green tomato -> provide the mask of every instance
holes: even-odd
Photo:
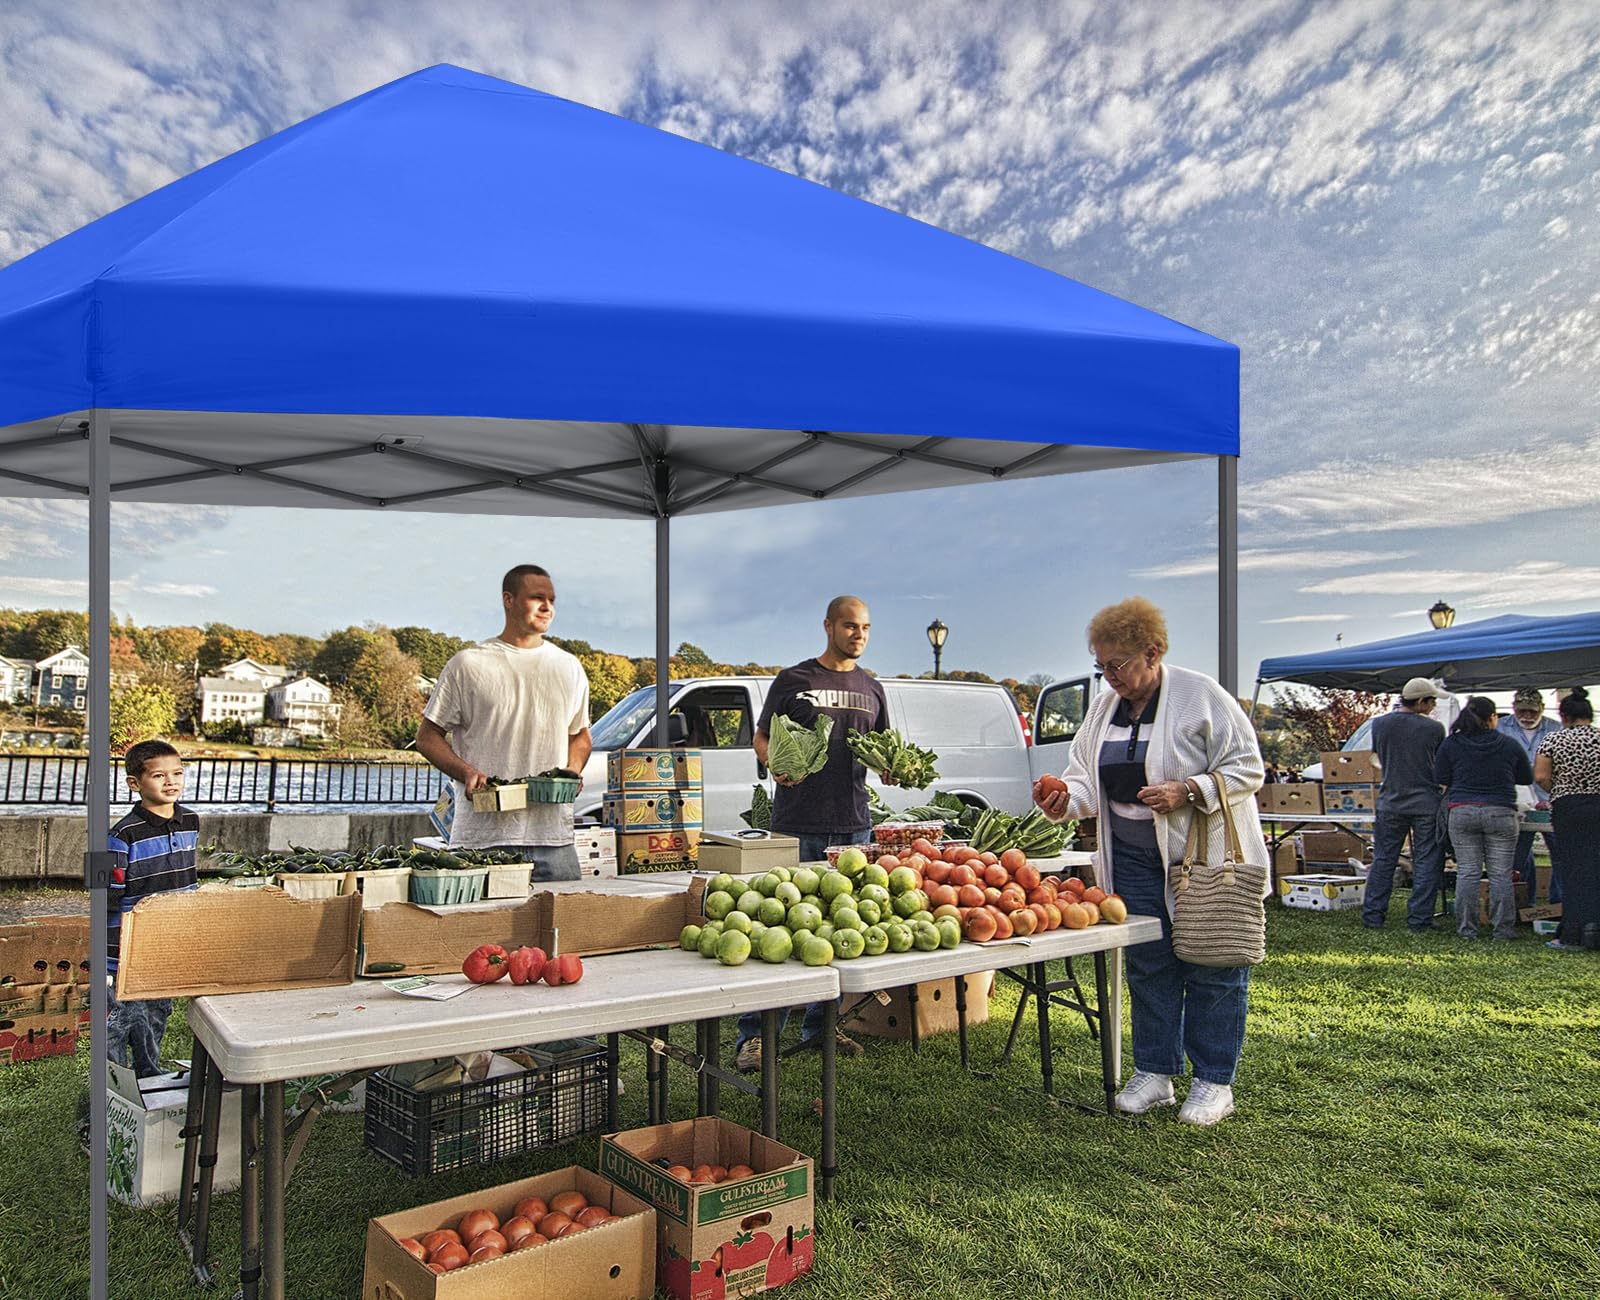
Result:
[[[792,881],[793,873],[792,869],[787,867],[776,867],[769,873],[776,880],[781,883],[789,883]]]
[[[912,890],[894,897],[892,905],[894,913],[899,917],[909,919],[925,911],[927,900],[920,890]]]
[[[910,867],[900,866],[889,872],[887,886],[892,895],[899,896],[911,890],[918,888],[920,880],[917,872]]]
[[[814,931],[823,921],[823,914],[820,908],[813,904],[801,902],[790,908],[787,914],[787,923],[791,931],[801,929]]]
[[[820,874],[815,868],[802,866],[794,869],[791,878],[792,882],[800,889],[802,895],[817,893],[820,881]]]
[[[790,932],[793,956],[797,959],[801,958],[805,943],[815,937],[812,931],[801,927]]]
[[[830,871],[822,877],[818,891],[823,900],[830,902],[838,896],[853,893],[853,883],[849,877],[839,871]]]
[[[911,929],[897,921],[886,927],[889,949],[896,953],[902,953],[910,950],[913,945],[913,935]]]
[[[767,925],[779,925],[783,924],[787,916],[788,909],[782,900],[775,897],[765,897],[762,901],[757,913],[757,919]]]
[[[913,928],[912,933],[913,946],[919,951],[935,951],[941,947],[941,939],[938,929],[930,922],[925,926],[917,926]]]
[[[935,923],[940,939],[941,948],[954,949],[960,945],[962,938],[960,923],[954,918],[946,916],[938,919]]]
[[[821,909],[825,904],[825,900],[817,893],[813,891],[803,894],[801,902],[808,903]]]
[[[707,887],[707,893],[718,892],[725,892],[731,895],[735,895],[737,891],[736,887],[737,883],[732,875],[725,873],[720,873],[712,877]]]
[[[760,937],[769,927],[758,920],[753,920],[751,924],[748,934],[753,946],[756,944]]]
[[[861,876],[868,864],[867,854],[859,847],[852,846],[846,848],[838,855],[837,864],[837,870],[853,879]]]
[[[891,895],[885,886],[874,884],[866,884],[858,892],[858,897],[864,900],[870,900],[878,904],[880,909],[889,907],[891,902]]]
[[[734,911],[727,914],[723,923],[724,931],[732,931],[748,935],[752,924],[750,916],[740,911]]]
[[[863,884],[882,888],[886,890],[889,883],[889,872],[875,862],[867,864],[862,874]]]
[[[868,927],[864,932],[864,953],[868,956],[880,955],[887,951],[889,944],[889,936],[884,927],[875,924]]]
[[[680,934],[680,948],[685,951],[694,952],[698,951],[702,928],[698,925],[690,924],[684,927]]]
[[[738,932],[727,932],[722,935],[718,943],[717,954],[718,959],[723,965],[734,966],[743,964],[751,954],[752,948],[751,941],[746,934]]]
[[[865,928],[862,918],[855,909],[847,907],[838,910],[831,919],[837,930],[860,931]]]
[[[856,910],[856,900],[852,895],[842,894],[837,896],[831,901],[827,910],[830,918],[836,917],[841,910]]]
[[[816,937],[830,942],[837,927],[830,922],[824,920],[815,930]]]
[[[719,890],[707,894],[703,901],[702,908],[706,916],[713,920],[720,920],[724,918],[731,912],[735,910],[735,899],[731,893]]]
[[[802,896],[798,887],[789,881],[783,881],[776,886],[773,897],[783,902],[787,908],[801,902]]]
[[[717,957],[720,940],[723,936],[721,931],[712,931],[709,926],[703,929],[698,948],[699,953],[702,957],[714,959]]]
[[[860,931],[848,929],[838,929],[832,938],[832,943],[836,957],[848,960],[860,957],[865,950],[865,937]]]
[[[878,903],[870,899],[860,899],[855,909],[864,925],[870,927],[878,924],[882,918],[882,912]]]
[[[761,960],[768,963],[777,964],[788,960],[793,952],[793,941],[788,931],[776,927],[768,928],[759,940],[757,950]]]
[[[739,911],[752,918],[756,916],[763,901],[763,895],[753,889],[748,889],[739,895],[736,905]]]
[[[753,880],[752,887],[764,897],[772,897],[779,881],[772,873],[764,873]]]
[[[806,966],[822,966],[831,964],[834,957],[834,949],[831,943],[817,937],[813,937],[805,943],[801,953],[801,959]]]

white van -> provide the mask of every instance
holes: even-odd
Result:
[[[1089,696],[1089,678],[1052,685],[1042,694],[1033,729],[1034,746],[1008,689],[998,684],[883,678],[891,726],[911,742],[937,753],[940,776],[933,789],[957,795],[973,805],[1022,814],[1031,806],[1031,785],[1039,774],[1065,768],[1067,746],[1081,721]],[[773,790],[770,774],[756,759],[752,737],[773,677],[731,676],[678,680],[670,683],[670,743],[702,750],[706,829],[715,831],[742,827],[740,814],[750,807],[752,787],[758,782]],[[584,785],[574,812],[580,817],[600,818],[608,752],[620,748],[648,748],[655,744],[655,687],[651,685],[629,693],[591,727],[594,751],[584,770]],[[928,792],[881,786],[873,774],[868,782],[891,807],[908,807],[925,800]]]

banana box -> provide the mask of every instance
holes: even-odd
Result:
[[[620,792],[608,792],[603,801],[603,821],[623,834],[660,830],[690,828],[698,829],[703,826],[703,798],[699,791],[689,792],[673,789]]]
[[[607,786],[615,792],[649,789],[701,787],[702,781],[702,756],[700,750],[676,748],[614,749],[607,756]]]
[[[1364,899],[1365,879],[1361,877],[1317,874],[1284,875],[1279,881],[1279,893],[1283,906],[1318,911],[1339,911],[1361,907]]]

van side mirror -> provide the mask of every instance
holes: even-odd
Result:
[[[668,719],[668,746],[681,746],[686,745],[688,733],[688,721],[682,713],[671,713]]]

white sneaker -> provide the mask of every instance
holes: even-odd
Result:
[[[1157,1107],[1176,1104],[1176,1100],[1171,1076],[1137,1070],[1120,1092],[1116,1095],[1114,1103],[1117,1110],[1123,1114],[1136,1115],[1145,1113]]]
[[[1180,1122],[1201,1126],[1212,1126],[1233,1114],[1235,1109],[1231,1086],[1195,1079],[1177,1117]]]

